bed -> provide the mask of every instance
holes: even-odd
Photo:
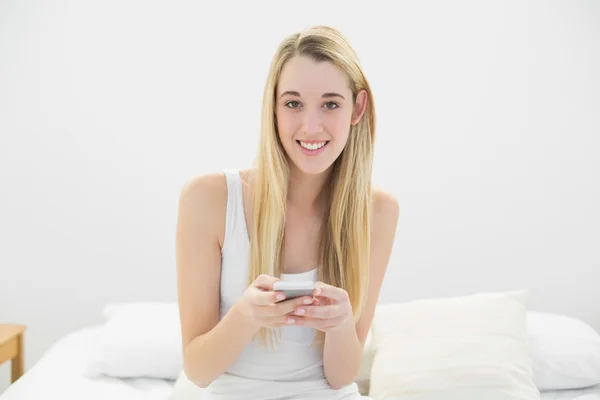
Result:
[[[551,391],[541,392],[541,400],[600,400],[600,385],[588,388],[582,389],[560,390],[556,391]]]
[[[86,365],[88,352],[91,344],[97,339],[103,326],[92,326],[72,332],[59,340],[46,352],[42,358],[19,379],[0,395],[0,400],[39,400],[43,399],[64,400],[78,400],[82,399],[91,400],[109,399],[150,400],[164,400],[168,398],[173,389],[174,381],[155,379],[138,378],[134,379],[121,379],[108,377],[88,378],[84,377],[83,372]]]
[[[54,343],[38,362],[0,396],[0,400],[33,400],[44,399],[73,400],[77,399],[96,400],[102,399],[189,400],[199,398],[189,386],[177,396],[181,378],[180,356],[176,354],[180,339],[177,324],[177,304],[132,303],[108,306],[105,311],[107,324],[88,327],[74,331]],[[598,338],[598,334],[577,320],[562,316],[531,312],[527,316],[528,331],[537,344],[538,370],[543,367],[546,359],[538,360],[545,340],[560,340],[545,350],[553,352],[550,356],[560,355],[561,357],[547,361],[555,367],[562,362],[566,377],[579,368],[583,377],[590,370],[589,378],[599,382],[600,371],[596,371],[600,357],[599,342],[595,341],[593,347],[577,347],[570,343],[571,350],[559,355],[567,346],[567,339],[577,342]],[[172,379],[145,378],[122,378],[102,376],[90,378],[86,371],[92,354],[105,337],[112,337],[109,343],[114,346],[116,337],[121,345],[119,352],[127,354],[120,360],[136,360],[130,367],[172,376]],[[541,400],[600,400],[600,384],[583,388],[566,390],[541,390]],[[161,348],[164,353],[152,357],[168,368],[160,371],[147,365],[147,360],[140,360],[143,355]],[[145,334],[142,348],[131,345],[135,339],[138,343],[143,331]],[[410,320],[406,314],[402,315],[400,310],[394,310],[402,321]],[[373,376],[369,370],[361,371],[364,376]],[[588,354],[593,356],[593,363],[586,360]],[[580,353],[570,358],[571,353]],[[545,382],[551,382],[556,379],[550,379]],[[366,351],[365,360],[369,357]]]

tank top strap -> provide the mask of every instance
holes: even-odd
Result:
[[[226,178],[227,184],[227,201],[226,210],[225,233],[223,249],[225,249],[236,233],[248,235],[245,232],[245,216],[243,200],[243,196],[242,181],[238,169],[224,169],[223,172]]]

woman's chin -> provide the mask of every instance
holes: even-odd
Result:
[[[297,171],[307,175],[319,175],[327,172],[332,165],[332,163],[326,163],[320,162],[321,163],[310,162],[306,163],[299,162],[301,163],[295,163]]]

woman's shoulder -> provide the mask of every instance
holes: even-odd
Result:
[[[193,176],[187,179],[184,183],[181,189],[181,196],[200,198],[214,198],[222,193],[226,193],[226,179],[223,171],[216,171]]]
[[[372,190],[371,199],[372,226],[375,233],[389,234],[395,231],[396,226],[399,216],[399,204],[395,195],[389,191],[380,187],[376,187],[374,186]]]
[[[225,217],[227,200],[227,184],[225,175],[223,171],[216,171],[197,175],[191,177],[186,180],[180,189],[179,202],[179,218],[195,226],[202,226],[206,229],[209,229],[218,239],[219,243],[222,244],[224,233],[224,226],[223,221]]]
[[[227,197],[227,178],[226,171],[237,171],[243,185],[247,187],[253,178],[254,169],[230,169],[210,172],[193,176],[187,179],[183,184],[180,191],[180,197],[193,198],[196,200],[202,200],[203,202],[210,201],[214,203],[222,204]]]
[[[238,171],[243,186],[247,186],[252,170],[238,169],[225,170],[210,172],[194,176],[185,181],[181,189],[179,202],[180,206],[180,212],[190,217],[191,221],[196,221],[209,228],[216,234],[219,243],[222,247],[224,241],[225,229],[224,222],[226,217],[228,192],[227,177],[226,171]],[[247,189],[244,189],[245,194]]]
[[[377,186],[373,186],[371,194],[371,200],[374,213],[382,210],[387,211],[392,211],[400,207],[396,196],[390,191],[384,188]]]

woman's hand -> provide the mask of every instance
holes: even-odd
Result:
[[[348,293],[343,289],[320,282],[316,282],[314,294],[315,300],[312,305],[298,305],[295,309],[293,315],[300,316],[297,320],[295,324],[301,326],[311,327],[326,332],[331,332],[348,323],[353,320],[352,308]]]
[[[277,292],[273,291],[273,284],[280,279],[267,275],[261,275],[248,287],[240,299],[237,304],[240,311],[253,325],[257,330],[263,327],[275,328],[297,324],[301,318],[294,317],[293,312],[298,306],[312,304],[314,299],[310,296],[303,296],[291,300],[285,301],[285,295],[281,292]]]

